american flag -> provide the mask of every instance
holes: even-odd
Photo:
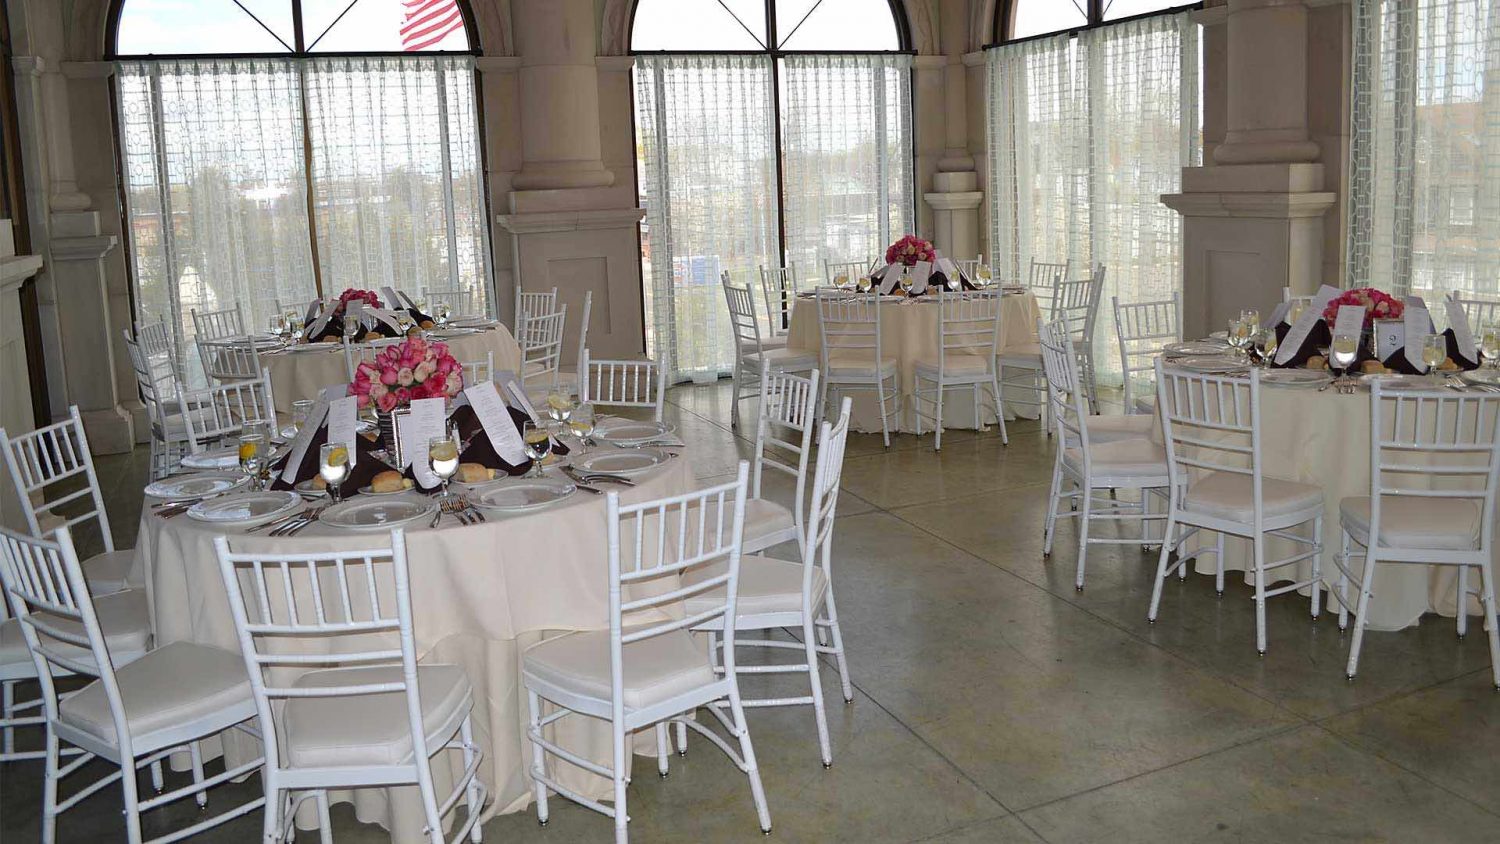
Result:
[[[463,16],[456,0],[404,0],[403,5],[405,9],[400,31],[403,50],[408,51],[424,50],[436,44],[450,33],[463,27]]]

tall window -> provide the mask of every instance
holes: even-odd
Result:
[[[1500,294],[1500,92],[1495,83],[1500,70],[1500,3],[1495,0],[1355,0],[1354,11],[1353,108],[1347,250],[1347,284],[1379,287],[1430,297],[1456,291],[1490,297]]]
[[[886,0],[639,0],[631,43],[636,55],[636,134],[641,200],[647,212],[642,238],[649,347],[681,379],[710,380],[732,370],[735,352],[719,275],[727,270],[735,282],[758,285],[760,267],[793,266],[806,285],[823,277],[825,261],[869,261],[911,226],[913,215],[910,67],[903,20]]]
[[[998,41],[1017,40],[1084,28],[1093,25],[1162,12],[1171,9],[1201,5],[1197,3],[1185,3],[1181,0],[998,0],[996,7],[996,33]]]
[[[1200,156],[1198,27],[1184,14],[1145,17],[1086,29],[1078,34],[1034,38],[993,48],[988,52],[991,191],[991,259],[1011,277],[1027,278],[1031,262],[1058,263],[1071,260],[1076,278],[1101,263],[1106,267],[1105,302],[1113,295],[1126,302],[1167,299],[1181,287],[1181,224],[1179,214],[1160,203],[1160,195],[1179,191],[1181,167],[1197,165]],[[1118,377],[1119,364],[1110,339],[1114,336],[1109,310],[1102,307],[1095,340],[1101,375]]]
[[[473,61],[463,8],[454,0],[194,0],[189,11],[186,0],[124,0],[115,31],[119,116],[130,249],[139,320],[166,319],[183,339],[192,335],[190,312],[240,307],[251,329],[260,329],[279,306],[303,308],[314,297],[335,295],[344,288],[395,288],[413,295],[460,290],[476,309],[490,309],[491,286]]]

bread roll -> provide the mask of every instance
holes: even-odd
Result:
[[[1318,355],[1313,355],[1304,363],[1304,368],[1315,370],[1327,369],[1327,360],[1324,356]]]
[[[340,337],[333,334],[327,334],[319,339],[317,342],[324,343],[336,343],[341,341]]]
[[[1363,373],[1370,374],[1385,374],[1391,371],[1383,365],[1380,361],[1371,359],[1362,362],[1360,368]]]
[[[318,490],[324,490],[328,486],[326,481],[320,474],[313,477],[311,483],[312,488]]]
[[[435,323],[429,319],[425,319],[420,322],[420,328],[427,330],[433,329],[435,327]]]
[[[1436,368],[1440,371],[1456,371],[1460,369],[1460,366],[1451,358],[1447,358]]]
[[[371,342],[377,340],[382,339],[382,335],[378,332],[373,330],[368,332],[361,338],[362,342]]]
[[[477,463],[466,462],[460,464],[457,474],[457,480],[466,483],[478,483],[494,479],[497,474],[494,470]]]
[[[370,485],[373,492],[381,493],[401,491],[406,488],[406,480],[400,473],[393,470],[387,470],[376,475],[372,480]]]

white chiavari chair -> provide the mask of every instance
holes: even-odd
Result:
[[[264,368],[253,337],[234,337],[215,340],[197,340],[199,355],[209,384],[221,384],[257,379]]]
[[[819,407],[820,418],[827,405],[827,396],[831,392],[844,396],[853,391],[871,391],[875,393],[880,413],[884,445],[889,449],[891,428],[902,412],[897,358],[884,355],[880,310],[882,297],[877,294],[851,294],[831,288],[819,288],[816,299],[821,339],[820,361],[823,383]]]
[[[1172,299],[1122,304],[1117,296],[1111,298],[1117,342],[1121,360],[1123,377],[1124,411],[1128,414],[1155,414],[1155,389],[1149,378],[1154,377],[1154,362],[1164,344],[1180,340],[1181,310],[1180,294],[1174,293]],[[1143,381],[1151,387],[1143,392],[1139,383]]]
[[[762,344],[768,348],[784,347],[787,341],[793,302],[799,288],[796,266],[768,268],[761,264],[759,271],[762,300],[765,309],[767,330],[762,336]]]
[[[663,414],[665,387],[665,371],[663,361],[639,360],[593,360],[585,348],[579,362],[579,371],[582,377],[578,396],[580,403],[591,403],[596,408],[649,408],[653,419],[660,423]]]
[[[824,283],[830,287],[839,287],[843,285],[851,285],[861,277],[868,276],[873,268],[883,262],[861,261],[851,261],[837,262],[825,260],[824,265]]]
[[[1292,291],[1290,286],[1283,286],[1283,302],[1290,304],[1299,303],[1305,307],[1311,305],[1315,297],[1311,295],[1293,295]]]
[[[1166,577],[1208,552],[1216,558],[1216,591],[1223,593],[1225,534],[1248,538],[1252,543],[1257,652],[1266,652],[1266,599],[1311,586],[1311,615],[1315,619],[1320,613],[1323,493],[1320,486],[1265,476],[1261,447],[1260,372],[1253,369],[1248,378],[1203,374],[1165,367],[1159,358],[1156,365],[1158,406],[1171,476],[1169,517],[1160,554],[1148,620],[1156,620]],[[1269,589],[1268,572],[1305,562],[1310,563],[1311,577]],[[1269,562],[1265,559],[1267,540],[1273,535],[1306,550]],[[1218,532],[1217,544],[1186,551],[1182,544],[1202,531]],[[1311,537],[1299,536],[1293,529],[1311,523]]]
[[[463,800],[467,813],[447,841],[480,840],[479,817],[487,792],[477,775],[482,756],[471,729],[472,687],[461,666],[417,663],[405,533],[396,528],[387,543],[358,550],[288,554],[234,552],[224,535],[214,539],[220,573],[227,591],[253,704],[265,745],[263,841],[290,840],[296,807],[309,798],[317,805],[324,842],[331,840],[327,792],[331,789],[416,785],[425,818],[424,836],[432,844],[444,844],[443,818]],[[447,749],[461,751],[464,770],[441,803],[432,778],[431,760]],[[300,652],[303,644],[317,652]]]
[[[246,328],[241,308],[237,304],[235,307],[214,311],[199,312],[196,308],[190,311],[195,331],[195,341],[202,341],[245,336],[249,333]]]
[[[449,308],[449,318],[453,319],[482,314],[486,309],[476,302],[476,291],[466,290],[451,290],[447,291],[430,291],[425,294],[429,307],[435,309],[437,303],[441,302],[447,304]]]
[[[960,259],[955,261],[961,274],[971,281],[979,277],[979,269],[983,263],[983,255],[970,259]]]
[[[1050,556],[1058,520],[1076,517],[1079,521],[1075,590],[1083,590],[1088,549],[1091,544],[1134,544],[1146,541],[1147,522],[1164,520],[1146,506],[1152,492],[1168,486],[1168,470],[1164,448],[1146,436],[1100,441],[1091,435],[1094,422],[1108,417],[1092,416],[1086,406],[1077,360],[1064,319],[1050,323],[1038,322],[1038,333],[1048,386],[1049,414],[1056,431],[1057,445],[1045,529],[1043,556]],[[1106,521],[1140,523],[1142,539],[1093,536],[1092,523]],[[1141,500],[1131,503],[1114,497],[1115,490],[1137,490]],[[1109,498],[1098,498],[1095,491],[1108,491]]]
[[[269,370],[263,370],[258,380],[228,383],[189,392],[179,392],[179,401],[185,411],[182,415],[189,449],[195,455],[229,437],[238,435],[247,423],[259,421],[274,425],[276,419],[274,397],[272,390]]]
[[[82,562],[90,583],[97,595],[126,589],[134,555],[133,549],[117,549],[80,414],[76,405],[70,407],[68,419],[13,437],[0,427],[0,441],[11,480],[29,531],[33,536],[42,537],[62,526],[70,528],[89,523],[98,531],[104,550]]]
[[[463,375],[463,379],[465,387],[493,379],[495,369],[493,351],[488,351],[484,359],[472,361],[460,362]]]
[[[832,534],[852,402],[847,396],[841,403],[838,421],[831,425],[825,420],[822,424],[805,536],[799,539],[800,558],[797,562],[752,555],[742,558],[734,624],[738,632],[763,632],[765,639],[739,638],[736,646],[801,651],[806,660],[796,664],[777,663],[737,666],[740,674],[805,674],[809,682],[809,694],[804,696],[743,700],[746,708],[812,705],[823,765],[831,768],[832,757],[820,677],[820,654],[832,655],[838,670],[845,703],[853,702],[853,695],[832,588],[831,554]],[[717,591],[689,597],[685,605],[689,615],[710,609],[723,595]],[[717,624],[711,622],[698,628],[709,636],[710,655],[718,656]],[[801,641],[771,640],[770,632],[783,628],[800,630]],[[677,730],[679,752],[686,752],[686,727],[679,723]],[[690,582],[709,576],[712,570],[685,578]]]
[[[566,306],[562,305],[557,311],[548,313],[528,313],[517,337],[522,354],[522,383],[527,389],[551,392],[557,389],[566,319]]]
[[[1340,571],[1337,588],[1330,593],[1339,605],[1339,630],[1346,630],[1350,607],[1356,611],[1345,675],[1351,680],[1356,676],[1377,566],[1395,564],[1452,566],[1457,568],[1457,634],[1466,635],[1469,597],[1479,597],[1492,663],[1492,682],[1500,690],[1500,629],[1497,625],[1493,560],[1494,509],[1500,466],[1500,394],[1477,393],[1385,391],[1378,381],[1371,388],[1371,495],[1345,498],[1340,502],[1341,548],[1335,562]],[[1468,588],[1469,569],[1480,572],[1480,590]],[[1362,570],[1355,575],[1349,558],[1363,558]],[[1347,590],[1351,580],[1359,593],[1352,604]]]
[[[186,454],[191,453],[178,397],[180,391],[185,389],[180,379],[174,376],[167,367],[148,360],[136,340],[127,334],[124,338],[150,429],[150,462],[152,480],[158,480],[172,473]]]
[[[346,367],[347,378],[351,383],[355,380],[356,373],[361,363],[373,362],[382,350],[382,346],[367,342],[362,342],[355,340],[345,339],[340,342]]]
[[[655,728],[660,774],[668,772],[668,724],[674,722],[703,734],[747,775],[761,830],[769,833],[771,821],[738,685],[735,656],[735,622],[748,465],[741,460],[735,481],[679,495],[626,505],[613,490],[606,495],[609,585],[609,630],[568,633],[533,645],[524,652],[522,674],[529,701],[528,737],[534,754],[531,772],[539,821],[547,823],[549,790],[614,819],[616,844],[628,842],[627,784],[631,733]],[[571,715],[608,721],[612,735],[611,765],[597,764],[547,738],[543,730]],[[549,754],[613,781],[613,806],[589,799],[562,784],[548,769]],[[715,623],[723,639],[722,673],[689,631]],[[662,621],[641,622],[653,612],[668,612],[689,598],[716,590],[718,598],[698,610]],[[728,741],[704,723],[690,718],[701,706],[729,735]],[[689,580],[696,572],[706,570],[713,574]],[[717,515],[713,523],[703,517],[709,510]],[[543,701],[556,709],[543,715]]]
[[[1093,274],[1086,278],[1061,280],[1054,292],[1051,321],[1066,320],[1075,351],[1079,359],[1080,374],[1091,412],[1098,413],[1096,374],[1094,355],[1094,335],[1106,272],[1102,264],[1097,266]]]
[[[811,354],[783,347],[774,347],[766,344],[755,306],[755,296],[748,285],[742,286],[733,284],[727,270],[721,273],[721,281],[730,315],[730,325],[735,336],[736,356],[733,377],[733,394],[731,414],[731,426],[737,429],[740,415],[740,403],[745,398],[758,395],[760,391],[759,376],[763,363],[769,363],[772,370],[780,372],[804,372],[815,368],[816,360]]]
[[[1500,300],[1463,297],[1460,291],[1451,291],[1448,295],[1448,300],[1458,304],[1463,311],[1476,340],[1488,328],[1500,327]]]
[[[525,292],[518,286],[516,290],[514,309],[515,318],[514,325],[518,332],[525,325],[527,320],[539,315],[556,313],[559,309],[558,304],[558,290],[555,286],[549,290],[537,292]]]
[[[1072,260],[1068,259],[1062,263],[1042,262],[1032,259],[1029,266],[1026,284],[1038,301],[1043,320],[1051,322],[1055,317],[1052,311],[1055,304],[1055,293],[1057,284],[1072,277]]]
[[[52,542],[0,529],[0,577],[17,617],[34,665],[45,704],[46,739],[41,840],[47,844],[57,840],[58,816],[101,788],[119,781],[123,793],[125,833],[129,844],[142,844],[142,814],[192,796],[201,808],[206,805],[208,788],[253,774],[262,764],[258,758],[205,778],[199,742],[246,723],[256,713],[242,662],[231,652],[180,640],[145,653],[113,654],[100,609],[91,598],[67,528],[61,528]],[[192,782],[143,800],[138,795],[137,773],[142,766],[153,768],[153,785],[160,789],[159,763],[173,752],[187,751],[193,766]],[[151,841],[165,843],[207,830],[258,809],[264,801],[257,798]],[[114,764],[116,770],[60,799],[58,785],[95,759]],[[87,686],[67,696],[59,694],[52,677],[60,671],[97,678]],[[83,752],[63,766],[64,743]]]
[[[1053,427],[1046,422],[1046,382],[1039,343],[1022,343],[1011,343],[1001,348],[997,356],[997,380],[1005,403],[1035,408],[1049,437]],[[1043,264],[1033,261],[1031,289],[1039,301],[1049,301],[1048,307],[1039,307],[1042,321],[1050,321],[1055,310],[1056,294],[1067,276],[1055,275],[1048,284],[1039,288],[1036,282],[1037,267],[1054,267],[1058,265]],[[1002,440],[1008,443],[1008,432],[1002,427]]]
[[[946,292],[938,294],[939,320],[938,356],[920,356],[914,364],[914,388],[912,399],[918,438],[923,434],[922,424],[924,419],[932,421],[935,432],[934,450],[940,450],[944,424],[944,400],[946,392],[953,388],[970,388],[974,410],[974,429],[983,427],[984,397],[988,393],[997,418],[1003,442],[1008,443],[996,367],[1001,319],[1001,292],[994,290],[956,293]]]
[[[579,388],[578,373],[580,363],[587,348],[587,342],[592,310],[592,291],[586,291],[583,303],[579,325],[578,341],[576,349],[575,363],[571,369],[560,368],[557,374],[555,390],[568,395],[577,395]]]

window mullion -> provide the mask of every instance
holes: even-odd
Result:
[[[439,103],[439,119],[444,200],[450,289],[459,290],[457,237],[456,230],[452,165],[449,130],[448,99],[445,60],[439,58],[436,62],[436,87]]]
[[[323,285],[318,237],[314,181],[314,162],[310,129],[310,114],[308,106],[306,63],[300,60],[294,60],[297,74],[302,130],[305,199],[314,285],[319,299],[326,298]],[[300,23],[298,35],[300,41]]]

